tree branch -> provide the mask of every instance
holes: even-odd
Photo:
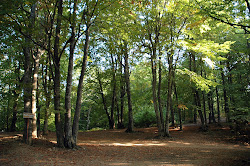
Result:
[[[11,16],[12,15],[7,14],[14,22],[15,20],[16,25],[18,26],[18,30],[22,36],[23,35],[26,39],[27,38],[30,40],[36,45],[47,51],[49,50],[43,45],[42,44],[37,42],[38,41],[33,40],[31,36],[26,34],[22,31],[22,27],[21,26],[19,22],[18,24],[18,21]]]
[[[250,33],[250,31],[246,29],[249,28],[250,28],[250,26],[239,24],[231,23],[227,21],[224,21],[224,20],[211,15],[212,14],[208,14],[210,17],[216,20],[229,25],[234,27],[235,26],[241,27],[241,28],[245,30],[246,33]]]

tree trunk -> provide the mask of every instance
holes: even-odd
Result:
[[[90,120],[90,115],[92,107],[91,107],[88,109],[87,120],[86,130],[89,130]]]
[[[24,65],[24,69],[25,71],[23,79],[23,90],[24,96],[23,94],[24,106],[24,112],[29,113],[31,113],[31,96],[32,92],[31,77],[31,72],[32,68],[31,61],[31,50],[28,46],[24,47],[24,54],[25,58]],[[33,144],[32,143],[32,120],[28,118],[25,119],[25,122],[23,138],[25,143],[29,145]],[[26,43],[29,43],[28,40],[29,39],[26,39]]]
[[[228,77],[227,75],[228,81],[228,86],[231,87],[233,84],[233,80],[232,80],[233,78],[231,73],[230,72],[232,71],[232,67],[231,69],[230,66],[229,61],[227,61],[227,66],[229,73]],[[236,105],[234,95],[228,95],[231,97],[229,97],[230,101],[229,99],[230,102],[228,103],[231,108],[233,111],[234,112],[238,111],[236,109]],[[233,92],[229,90],[231,90],[231,89],[228,90],[229,94],[230,94]],[[229,118],[229,122],[232,122],[231,118]],[[230,111],[229,113],[229,117],[231,115]]]
[[[212,88],[208,94],[208,103],[210,112],[209,115],[210,115],[209,118],[209,123],[216,123],[216,122],[214,114],[214,106],[213,97],[213,93]]]
[[[9,131],[9,123],[10,109],[10,97],[8,100],[7,109],[6,122],[6,130]],[[9,87],[9,95],[10,93],[11,90],[10,89],[10,84]]]
[[[172,90],[173,86],[172,84],[173,82],[173,57],[172,50],[169,56],[168,54],[168,62],[169,66],[168,77],[168,89],[167,100],[166,115],[165,132],[165,136],[169,137],[170,136],[169,131],[169,114],[171,110],[171,106],[173,97],[173,88]]]
[[[213,123],[216,123],[214,111],[214,104],[213,95],[213,91],[211,91],[211,97],[210,95],[211,103],[211,107],[212,119]]]
[[[79,80],[78,88],[77,93],[76,107],[75,112],[73,124],[72,131],[73,143],[73,147],[76,147],[77,141],[78,132],[79,128],[79,122],[81,107],[82,101],[82,97],[83,81],[85,74],[87,64],[87,60],[89,44],[90,30],[88,25],[87,28],[85,32],[85,37],[84,54],[82,65],[81,72]]]
[[[120,107],[120,122],[118,126],[118,128],[124,128],[123,119],[124,106],[124,102],[125,90],[124,86],[122,84],[121,95],[121,99],[120,104],[121,102]]]
[[[211,96],[210,91],[207,95],[208,100],[209,114],[209,124],[213,123],[212,122],[212,117],[211,104],[211,99],[210,94]]]
[[[78,0],[74,0],[73,14],[73,18],[71,26],[71,33],[70,50],[68,68],[67,83],[66,87],[65,100],[65,111],[66,109],[65,118],[65,133],[64,144],[66,148],[73,148],[72,141],[72,129],[71,110],[71,97],[72,85],[73,67],[73,62],[74,52],[76,44],[75,34],[76,20],[77,1]]]
[[[207,122],[206,109],[206,104],[204,91],[202,91],[202,95],[203,107],[204,119],[206,127],[207,126]]]
[[[46,104],[44,119],[44,123],[43,134],[46,135],[48,134],[48,122],[49,114],[49,110],[51,99],[51,78],[52,77],[48,76],[48,66],[46,66],[45,71],[45,76],[42,69],[43,85],[43,86],[45,94],[46,103],[45,106]],[[47,80],[47,77],[49,77],[49,80]],[[43,65],[42,68],[44,68]],[[47,63],[48,65],[48,60]]]
[[[125,65],[125,75],[126,89],[128,101],[128,112],[129,110],[128,117],[128,127],[126,131],[127,132],[133,132],[133,116],[132,107],[131,94],[130,85],[129,66],[128,57],[127,42],[125,45],[124,55]]]
[[[109,127],[110,129],[112,125],[112,121],[109,114],[106,101],[103,91],[102,83],[101,80],[99,70],[98,73],[98,77],[97,77],[100,88],[100,91],[101,95],[104,108],[106,114],[109,122]]]
[[[13,112],[12,121],[10,131],[12,132],[16,131],[16,127],[17,115],[17,108],[19,95],[18,92],[17,94],[15,90],[13,91],[14,97]]]
[[[221,125],[221,121],[220,112],[220,107],[219,98],[218,89],[216,85],[216,100],[217,106],[218,120],[218,125]]]
[[[40,98],[39,92],[37,95],[37,100],[36,98],[37,104],[37,136],[40,136],[41,132],[41,112],[40,114],[41,107],[39,101],[39,96]],[[37,90],[38,91],[38,87]]]
[[[162,70],[161,66],[162,64],[161,60],[161,56],[159,56],[159,63],[158,76],[159,74],[158,80],[159,78],[158,85],[158,95],[157,93],[158,100],[158,104],[160,116],[161,122],[161,132],[160,132],[163,137],[164,133],[163,135],[164,132],[164,122],[163,111],[162,107],[161,92],[161,86],[162,76],[161,72],[162,74]]]
[[[57,5],[58,11],[57,24],[56,29],[54,45],[54,55],[53,59],[55,71],[54,70],[55,76],[53,77],[54,79],[54,100],[55,118],[56,133],[57,139],[57,146],[60,147],[64,147],[63,129],[62,126],[61,118],[60,97],[60,79],[61,75],[60,72],[60,60],[59,45],[61,26],[62,19],[63,5],[63,0],[58,0],[58,7]]]
[[[61,113],[60,102],[60,70],[58,65],[55,69],[54,87],[54,108],[56,112],[55,113],[55,120],[56,130],[57,142],[57,146],[60,147],[64,147],[63,129],[62,127],[61,116],[60,111]]]
[[[114,120],[114,112],[115,108],[116,94],[116,71],[114,63],[113,55],[111,54],[112,70],[113,74],[112,72],[112,78],[113,76],[111,85],[112,89],[112,96],[111,107],[111,111],[110,116],[112,125],[110,126],[111,128],[109,129],[114,129],[115,126],[114,123],[115,125]]]
[[[228,122],[232,121],[230,119],[230,116],[228,104],[228,99],[226,87],[225,80],[225,76],[222,70],[221,69],[221,74],[223,87],[223,91],[224,103],[224,109],[226,116],[226,121]]]
[[[174,127],[175,125],[175,121],[174,112],[173,105],[171,103],[170,107],[171,117],[171,126]],[[170,102],[172,103],[172,101]]]
[[[39,64],[41,54],[39,49],[37,49],[36,54],[38,55],[34,56],[33,55],[34,65],[33,75],[32,92],[32,114],[34,114],[34,116],[32,120],[32,138],[37,138],[38,135],[37,130],[37,115],[36,117],[37,109],[37,93],[38,85],[37,87],[38,82],[38,78]]]
[[[171,90],[172,88],[171,92],[172,94],[171,95],[170,104],[171,118],[171,126],[174,127],[175,127],[175,119],[174,115],[173,102],[173,93],[174,79],[174,71],[173,62],[173,58],[171,63],[172,67],[171,71],[172,69],[171,73],[172,71],[171,78],[172,76],[172,80],[171,87],[172,85]]]
[[[206,127],[205,122],[201,109],[201,104],[199,94],[197,90],[196,89],[195,94],[196,100],[198,109],[199,117],[200,115],[201,125],[201,130],[203,131],[207,131],[207,125]]]
[[[151,61],[152,77],[152,87],[153,99],[153,103],[156,116],[158,131],[160,135],[165,135],[162,132],[162,124],[158,108],[157,94],[156,89],[157,91],[157,77],[156,70],[157,66],[156,59],[156,50],[157,49],[153,48],[153,52],[151,56]]]
[[[118,114],[118,128],[120,129],[124,128],[123,119],[124,103],[125,90],[124,83],[124,75],[122,71],[123,71],[122,58],[118,61],[120,61],[119,65],[120,67],[120,74],[121,76],[120,81],[121,79],[120,84],[120,114]]]
[[[194,71],[195,68],[193,67],[192,69],[192,64],[193,60],[192,59],[193,57],[191,52],[189,55],[189,69],[190,71]],[[192,89],[193,97],[194,95],[193,101],[193,105],[197,106],[196,100],[196,96],[195,93],[196,95],[195,88],[194,87],[190,88]],[[197,123],[196,119],[197,121],[197,113],[195,112],[197,112],[196,108],[193,108],[193,123]]]
[[[174,92],[176,97],[176,101],[178,113],[179,118],[180,130],[181,132],[183,130],[182,121],[181,109],[177,106],[179,106],[178,97],[176,85],[175,81],[173,87],[174,85]]]
[[[203,107],[203,111],[205,124],[207,127],[207,120],[206,111],[206,107],[205,94],[203,90],[202,93],[202,97]],[[203,73],[201,68],[201,76],[203,76]],[[202,62],[202,59],[199,60]],[[205,76],[206,78],[206,74],[205,72]]]
[[[206,128],[204,117],[201,110],[201,103],[199,94],[198,90],[195,89],[194,92],[195,90],[194,96],[195,94],[195,102],[197,107],[201,122],[201,129],[202,131],[206,131],[207,130],[207,126]],[[195,56],[192,52],[191,54],[193,65],[193,71],[196,72],[196,69]]]
[[[24,86],[24,90],[23,88],[24,96],[23,94],[24,100],[24,112],[31,113],[32,113],[31,109],[32,87],[32,82],[31,78],[32,72],[32,61],[31,63],[32,54],[31,41],[29,37],[31,37],[31,36],[30,32],[27,32],[28,37],[25,37],[25,45],[23,49],[25,59],[24,64],[24,69],[25,71],[23,80]],[[25,124],[23,138],[25,143],[31,145],[32,143],[32,119],[28,118],[25,119]],[[28,27],[31,29],[33,29],[35,21],[36,8],[36,4],[34,4],[31,6],[31,10],[29,18],[29,23]]]

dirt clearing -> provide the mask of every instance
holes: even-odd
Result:
[[[203,165],[219,166],[223,165],[228,166],[233,165],[237,166],[246,165],[250,165],[250,150],[249,145],[235,142],[233,136],[228,127],[210,127],[210,132],[199,132],[197,125],[186,125],[183,132],[176,129],[171,129],[170,133],[172,137],[161,139],[157,138],[157,128],[151,128],[135,129],[135,133],[125,133],[125,130],[111,130],[84,132],[79,133],[78,141],[79,149],[75,150],[62,149],[55,147],[55,133],[51,133],[47,136],[34,140],[32,147],[21,142],[21,133],[0,133],[0,166],[24,166],[29,165],[33,166],[54,165],[60,165],[64,166],[69,165],[99,166],[108,165],[112,166],[127,165],[133,165],[137,166],[144,165],[148,166],[169,165]]]

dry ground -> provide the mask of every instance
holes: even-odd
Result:
[[[79,133],[78,141],[80,148],[76,150],[61,149],[55,147],[55,133],[51,133],[47,136],[33,141],[34,143],[31,147],[21,142],[21,133],[0,133],[0,166],[42,165],[63,165],[61,166],[72,165],[100,166],[107,165],[115,166],[122,165],[136,165],[134,166],[146,165],[150,166],[157,165],[199,165],[203,166],[208,165],[215,166],[246,165],[250,165],[250,145],[235,142],[233,136],[228,127],[221,127],[211,126],[209,132],[199,132],[197,125],[188,125],[184,127],[184,131],[178,131],[178,129],[171,129],[170,133],[173,138],[157,139],[157,128],[151,128],[136,129],[135,133],[125,133],[125,130],[112,130],[83,132]]]

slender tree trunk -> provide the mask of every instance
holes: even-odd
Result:
[[[168,138],[170,136],[169,131],[169,114],[171,110],[171,106],[173,99],[173,73],[174,75],[173,70],[173,54],[172,50],[169,56],[168,54],[168,62],[169,66],[168,77],[168,87],[167,104],[166,117],[165,130],[165,134]]]
[[[218,120],[218,125],[221,125],[221,121],[220,112],[220,105],[219,98],[218,89],[216,85],[216,100],[217,106]]]
[[[202,91],[202,95],[203,107],[203,111],[205,124],[207,127],[207,122],[206,109],[206,104],[204,91]]]
[[[121,76],[120,81],[121,79],[120,86],[120,119],[119,117],[120,121],[118,121],[118,128],[124,128],[123,119],[124,102],[125,91],[124,82],[124,75],[122,71],[123,71],[122,59],[120,59],[120,64],[119,62],[120,70],[120,74]]]
[[[10,131],[12,132],[16,131],[16,127],[17,115],[17,100],[14,101],[13,109],[13,113],[11,125]]]
[[[161,86],[162,76],[161,72],[162,74],[162,69],[161,64],[162,66],[161,57],[160,55],[159,58],[159,63],[158,76],[159,74],[158,80],[159,78],[158,85],[158,95],[157,93],[158,100],[158,104],[160,116],[161,122],[161,132],[160,132],[162,135],[163,137],[164,133],[163,135],[164,131],[164,124],[165,126],[164,122],[163,111],[162,107],[161,92]]]
[[[216,123],[214,112],[213,96],[213,93],[212,88],[211,90],[208,94],[208,103],[210,112],[209,115],[209,123],[213,123],[211,122]]]
[[[103,91],[102,83],[101,80],[99,70],[98,73],[98,77],[97,77],[100,88],[100,91],[101,95],[104,108],[106,114],[109,122],[109,127],[110,129],[112,125],[112,121],[109,114],[106,101]]]
[[[46,106],[44,116],[44,123],[43,134],[46,135],[48,134],[48,126],[49,110],[51,100],[50,95],[51,97],[51,78],[52,77],[48,76],[48,66],[47,64],[45,70],[45,76],[42,72],[43,78],[43,85],[45,93],[46,104],[45,104]],[[47,80],[47,77],[49,77],[49,80]],[[43,65],[42,68],[44,68]],[[47,63],[48,64],[48,60]]]
[[[197,90],[196,89],[195,94],[197,103],[198,111],[200,117],[201,123],[201,127],[202,131],[206,131],[207,129],[206,124],[205,126],[205,122],[201,109],[201,104],[199,94]]]
[[[238,111],[236,109],[236,105],[234,95],[228,95],[230,96],[229,99],[230,102],[228,102],[229,105],[233,111],[234,112]],[[229,67],[230,65],[228,61],[227,62],[227,67],[228,69],[230,74],[227,76],[228,80],[228,83],[229,87],[233,85],[233,80],[232,80],[233,78],[231,73],[230,72],[233,70]],[[227,94],[231,94],[233,92],[229,90],[231,90],[230,88],[228,91],[229,93]],[[229,118],[229,122],[232,122],[231,118]],[[229,111],[229,116],[231,116],[231,114]]]
[[[63,132],[62,124],[60,110],[61,112],[60,103],[60,70],[58,65],[55,69],[54,87],[54,108],[56,112],[55,113],[55,120],[56,130],[57,142],[57,146],[60,147],[64,147],[64,143]]]
[[[230,122],[230,116],[228,104],[228,99],[226,87],[225,80],[225,76],[222,70],[221,72],[222,82],[223,86],[223,90],[224,104],[224,109],[226,116],[227,123],[228,122]]]
[[[149,45],[145,43],[144,42],[144,46],[148,47],[150,51],[151,57],[150,56],[151,62],[152,80],[152,93],[154,110],[156,115],[157,124],[158,130],[160,136],[164,136],[165,134],[165,129],[162,128],[163,125],[164,127],[164,121],[161,120],[161,117],[159,111],[159,107],[157,106],[161,103],[158,103],[157,92],[157,51],[159,42],[159,38],[161,25],[161,20],[160,16],[157,16],[155,22],[156,23],[154,28],[149,28],[149,25],[147,30],[148,32],[148,39],[147,39],[150,43]],[[148,17],[146,23],[148,24]]]
[[[56,133],[57,139],[57,146],[60,147],[64,147],[63,129],[62,126],[61,117],[60,99],[60,76],[61,78],[60,69],[60,60],[59,45],[61,26],[62,19],[63,5],[63,0],[58,0],[58,7],[57,5],[58,11],[57,25],[56,28],[54,46],[54,53],[53,62],[55,70],[54,73],[55,73],[54,80],[54,100],[55,118]]]
[[[211,97],[210,95],[211,99],[210,97],[211,101],[211,107],[212,119],[213,123],[216,123],[214,111],[214,104],[213,95],[213,91],[211,91]]]
[[[206,107],[205,94],[203,90],[202,93],[202,99],[203,105],[202,103],[203,107],[203,111],[205,124],[207,127],[207,120],[206,111]],[[203,76],[203,73],[201,68],[201,76]],[[206,74],[205,72],[205,76],[206,78]],[[200,61],[202,61],[201,58]]]
[[[198,90],[195,90],[195,95],[194,93],[195,97],[196,105],[197,107],[201,122],[201,127],[202,131],[206,131],[207,130],[207,126],[206,128],[204,117],[201,110],[201,105],[200,96]],[[193,53],[191,53],[193,65],[193,71],[196,72],[196,69],[195,56]]]
[[[14,97],[13,112],[12,121],[10,131],[12,132],[16,131],[16,127],[17,115],[17,108],[19,95],[18,92],[17,94],[15,90],[13,91]]]
[[[209,114],[209,124],[213,123],[212,122],[212,118],[211,105],[211,99],[210,94],[211,96],[210,91],[207,95],[208,100]]]
[[[125,75],[126,89],[128,101],[128,112],[129,110],[128,117],[128,127],[126,131],[127,132],[133,132],[133,118],[132,105],[131,96],[130,83],[129,68],[128,55],[127,44],[125,44],[124,56],[125,64]]]
[[[179,106],[178,97],[176,85],[175,81],[174,84],[174,91],[176,98],[177,107],[178,111],[179,119],[180,127],[180,131],[182,131],[183,130],[182,121],[181,109],[178,107]]]
[[[74,53],[76,42],[75,36],[76,18],[77,0],[74,0],[73,14],[73,18],[71,26],[71,33],[70,50],[68,68],[67,83],[66,87],[65,100],[65,111],[66,109],[65,118],[65,131],[64,146],[71,149],[72,147],[73,149],[72,140],[72,129],[71,110],[71,97],[72,85],[73,67],[73,61]]]
[[[174,78],[174,73],[173,60],[172,61],[171,65],[172,63],[172,77],[171,75],[172,79],[172,84],[171,82],[172,89],[171,87],[172,91],[171,89],[172,92],[170,101],[170,105],[171,119],[171,126],[174,127],[175,127],[175,119],[174,115],[173,102],[173,92]]]
[[[72,130],[73,144],[73,148],[76,147],[77,143],[77,139],[79,127],[79,122],[81,107],[82,101],[82,97],[83,81],[85,74],[87,64],[87,60],[89,44],[90,30],[88,25],[87,28],[85,32],[85,37],[84,54],[82,65],[81,72],[79,80],[78,88],[77,93],[76,107]]]
[[[110,126],[111,128],[109,129],[114,129],[115,126],[113,125],[115,124],[114,121],[114,112],[115,108],[116,94],[116,71],[114,63],[115,63],[113,57],[112,53],[111,55],[112,69],[113,74],[112,72],[112,78],[113,76],[111,85],[112,89],[112,96],[111,107],[111,111],[110,116],[112,125]]]
[[[165,131],[164,135],[168,137],[170,136],[169,131],[169,114],[171,110],[172,116],[172,126],[174,123],[174,116],[172,112],[173,110],[172,111],[173,91],[173,84],[174,70],[173,61],[174,51],[172,47],[171,45],[171,48],[171,50],[169,54],[168,52],[167,58],[169,67],[168,68],[168,90],[167,99],[166,114]],[[173,37],[173,25],[172,23],[174,22],[173,15],[172,13],[171,24],[170,31],[171,37],[171,44],[172,45],[174,38]]]
[[[33,76],[32,91],[32,114],[34,114],[34,116],[32,120],[32,138],[37,138],[38,135],[37,130],[37,93],[38,85],[37,87],[38,79],[39,63],[41,54],[40,53],[39,49],[37,49],[36,56],[33,56],[34,64]]]
[[[123,119],[124,105],[124,100],[125,92],[125,88],[123,87],[121,91],[121,99],[120,104],[121,102],[120,109],[120,121],[119,128],[124,128]]]
[[[88,109],[87,120],[86,130],[89,130],[90,120],[90,115],[92,107],[91,107]]]
[[[195,68],[193,67],[192,69],[192,65],[193,59],[192,61],[193,56],[192,58],[192,53],[190,53],[189,56],[189,69],[190,71],[194,71]],[[193,110],[193,123],[195,123],[196,125],[197,121],[197,111],[195,107]],[[192,99],[194,99],[193,103],[195,103],[193,105],[197,106],[196,97],[195,87],[194,89],[192,86],[192,91],[194,98]]]
[[[174,113],[173,104],[170,105],[171,119],[171,126],[174,127],[175,125],[175,120]],[[173,100],[171,98],[171,104]]]
[[[9,115],[8,115],[8,108],[5,107],[3,107],[3,110],[4,110],[4,122],[6,122],[4,123],[4,127],[5,127],[5,123],[6,123],[6,128],[5,129],[6,129],[6,131],[8,131],[8,119],[9,119]],[[6,117],[5,116],[6,115]],[[5,119],[5,118],[7,118]],[[8,106],[7,106],[8,107]]]
[[[156,90],[157,92],[157,77],[156,70],[157,66],[156,59],[156,50],[157,49],[153,48],[153,52],[151,56],[151,61],[152,77],[152,87],[153,99],[153,103],[156,116],[158,131],[160,135],[165,135],[162,132],[162,124],[158,108],[157,94]]]
[[[40,95],[38,91],[39,89],[38,90],[39,85],[38,83],[37,92],[37,97],[36,102],[37,100],[37,136],[40,136],[41,132],[41,119],[40,121],[41,117],[41,113],[40,112],[41,108],[39,100]]]
[[[15,66],[15,73],[17,74],[16,83],[16,88],[17,89],[13,90],[14,99],[13,108],[13,113],[11,126],[10,131],[12,132],[16,131],[16,129],[17,115],[18,107],[19,93],[16,93],[18,92],[16,91],[20,89],[20,82],[21,84],[20,75],[20,60],[18,63],[18,67],[16,68]]]
[[[25,54],[24,69],[25,71],[23,79],[24,89],[23,87],[24,96],[23,94],[24,106],[24,112],[29,113],[31,113],[31,96],[32,92],[31,77],[31,72],[32,68],[31,61],[31,51],[29,47],[24,47],[24,56]],[[25,120],[25,124],[23,138],[25,143],[29,145],[33,144],[32,143],[32,120],[28,118],[27,118],[23,120]],[[27,44],[27,40],[26,38],[26,42]]]

